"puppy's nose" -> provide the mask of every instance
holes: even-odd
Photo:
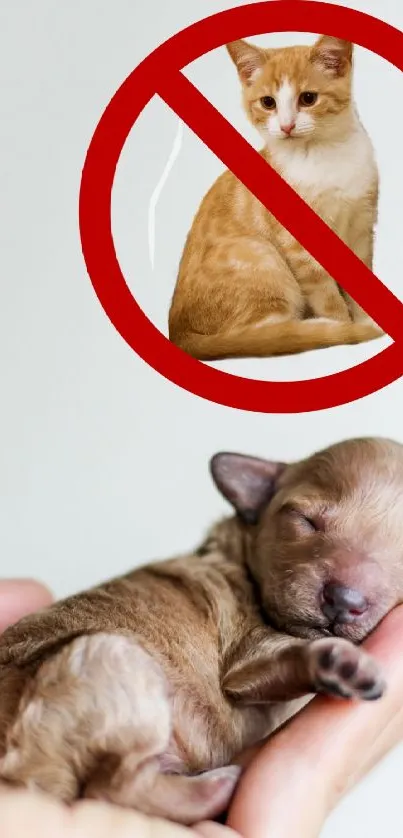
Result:
[[[322,610],[325,616],[332,621],[337,620],[340,622],[353,622],[355,618],[360,616],[368,609],[368,603],[365,597],[360,591],[335,583],[329,583],[324,586]]]

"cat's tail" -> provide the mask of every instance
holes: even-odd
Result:
[[[189,332],[178,337],[170,336],[171,340],[179,347],[198,360],[210,361],[229,358],[256,357],[266,357],[301,353],[305,351],[345,344],[355,344],[381,337],[384,333],[373,321],[355,322],[343,322],[318,319],[296,320],[277,322],[264,322],[210,335]]]

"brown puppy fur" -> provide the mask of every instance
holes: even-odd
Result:
[[[215,183],[202,202],[185,245],[169,316],[169,336],[174,343],[195,357],[204,360],[232,357],[265,356],[287,354],[344,343],[356,343],[377,337],[382,333],[362,310],[238,180],[228,170]],[[364,262],[372,268],[374,229],[377,214],[378,176],[371,143],[357,115],[352,96],[352,44],[324,35],[311,47],[303,46],[263,50],[241,40],[227,47],[239,73],[246,115],[264,139],[262,155],[294,188]]]
[[[211,460],[214,482],[236,509],[236,515],[216,525],[202,546],[190,555],[150,565],[25,618],[5,632],[0,642],[0,777],[12,783],[38,787],[69,802],[80,796],[98,797],[187,823],[215,816],[227,807],[240,771],[232,764],[244,748],[263,739],[303,704],[314,691],[370,701],[380,697],[385,687],[375,662],[357,645],[403,597],[403,446],[387,440],[365,439],[345,441],[296,464],[287,465],[234,454],[219,454]]]

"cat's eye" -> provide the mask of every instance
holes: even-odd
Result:
[[[276,105],[276,101],[274,97],[268,96],[263,96],[260,101],[263,107],[267,110],[271,110],[275,109]]]
[[[305,91],[300,94],[299,100],[299,104],[305,107],[310,107],[315,104],[318,98],[318,94],[314,92],[310,91]]]

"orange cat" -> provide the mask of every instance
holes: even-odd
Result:
[[[267,356],[292,353],[340,344],[352,344],[378,337],[382,331],[277,221],[231,172],[226,171],[216,182],[203,200],[186,242],[169,316],[169,335],[173,342],[196,358],[207,360],[231,357]],[[371,142],[359,119],[352,97],[352,44],[324,35],[314,45],[265,50],[241,41],[232,42],[227,48],[237,68],[242,85],[244,105],[249,118],[264,139],[263,156],[368,266],[372,268],[374,229],[377,214],[378,175]]]

